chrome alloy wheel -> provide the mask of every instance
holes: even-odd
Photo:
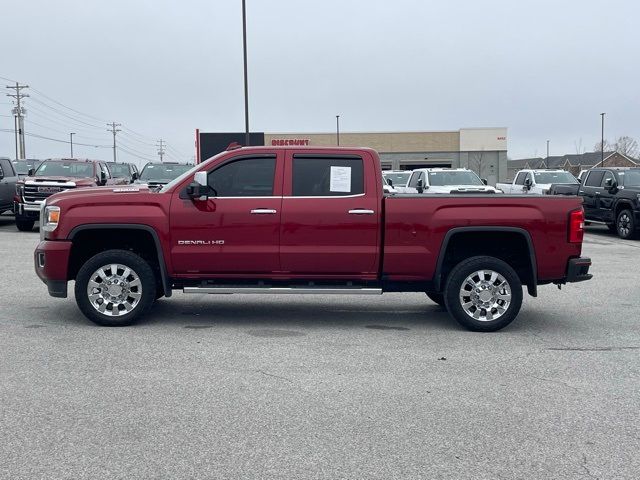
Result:
[[[492,270],[480,270],[473,273],[466,278],[461,287],[459,293],[459,300],[462,307],[466,314],[472,318],[479,321],[492,321],[501,317],[507,310],[511,302],[511,287],[505,278],[498,273]]]
[[[629,235],[631,227],[631,219],[627,212],[623,212],[618,219],[618,230],[621,236],[626,238]]]
[[[87,295],[90,302],[94,309],[104,315],[116,317],[127,313],[133,310],[140,302],[142,295],[142,285],[139,277],[136,272],[129,267],[119,264],[110,264],[98,268],[91,276],[87,285]]]

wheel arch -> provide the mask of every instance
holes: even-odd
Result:
[[[151,236],[153,240],[155,249],[155,259],[157,263],[160,275],[160,283],[166,297],[170,297],[172,293],[171,284],[167,270],[161,243],[158,234],[154,228],[148,225],[142,224],[83,224],[77,226],[72,229],[67,238],[72,241],[82,233],[105,230],[128,230],[141,232],[145,232]]]
[[[438,292],[442,291],[445,278],[447,272],[445,261],[447,259],[448,249],[455,239],[463,237],[470,239],[477,238],[484,234],[492,234],[507,233],[521,238],[525,243],[528,254],[528,258],[526,264],[529,270],[529,277],[521,278],[523,284],[526,284],[528,293],[533,297],[537,297],[537,263],[532,239],[528,231],[522,228],[516,227],[486,226],[474,226],[470,227],[456,227],[449,230],[445,235],[439,251],[434,278],[434,285]],[[474,256],[478,253],[474,253],[468,256]]]

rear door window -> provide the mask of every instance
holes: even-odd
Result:
[[[14,170],[11,161],[7,159],[0,159],[0,167],[2,168],[3,174],[6,177],[11,177],[15,176]]]
[[[364,194],[364,173],[362,158],[326,157],[315,158],[293,156],[292,196],[344,196]]]

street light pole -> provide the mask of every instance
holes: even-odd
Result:
[[[74,158],[73,151],[73,135],[75,135],[75,133],[70,133],[70,154],[71,158]]]
[[[244,98],[245,106],[244,104],[245,112],[245,146],[250,146],[249,119],[248,94],[247,48],[246,29],[246,11],[245,0],[242,0],[242,11],[243,33],[243,46],[244,68]]]
[[[340,144],[340,138],[339,121],[340,115],[336,115],[336,130],[337,146],[341,145]]]
[[[600,114],[601,116],[601,167],[605,166],[604,165],[604,124],[605,114],[604,112]]]
[[[550,142],[548,139],[546,142],[546,155],[545,164],[545,168],[549,168],[548,157],[549,159],[549,146]]]

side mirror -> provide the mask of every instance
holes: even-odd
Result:
[[[532,183],[531,178],[527,177],[524,182],[524,185],[527,190],[530,190],[532,186]]]
[[[482,182],[485,186],[489,184],[488,183],[487,179],[483,179],[485,178],[481,179]]]
[[[393,183],[392,179],[387,179],[386,181],[389,186],[393,187]]]
[[[207,200],[208,196],[209,188],[207,182],[207,172],[203,171],[199,171],[194,174],[194,181],[190,184],[188,186],[186,191],[188,196],[192,198],[192,200],[201,200],[199,201]]]
[[[4,177],[4,172],[1,166],[0,169],[0,179],[1,181]]]
[[[33,176],[35,172],[35,169],[33,168],[29,168],[28,172],[27,173],[28,176]]]
[[[606,181],[605,179],[604,187],[610,191],[611,192],[616,190],[618,185],[616,181],[614,179],[610,178],[609,177]]]
[[[138,172],[133,172],[131,177],[131,181],[133,182],[137,180],[138,180],[139,177]]]
[[[416,185],[416,190],[417,188],[418,193],[422,194],[424,191],[424,181],[423,179],[419,179]]]
[[[101,170],[99,180],[100,178],[99,184],[101,185],[105,185],[107,182],[107,177],[105,172]]]

